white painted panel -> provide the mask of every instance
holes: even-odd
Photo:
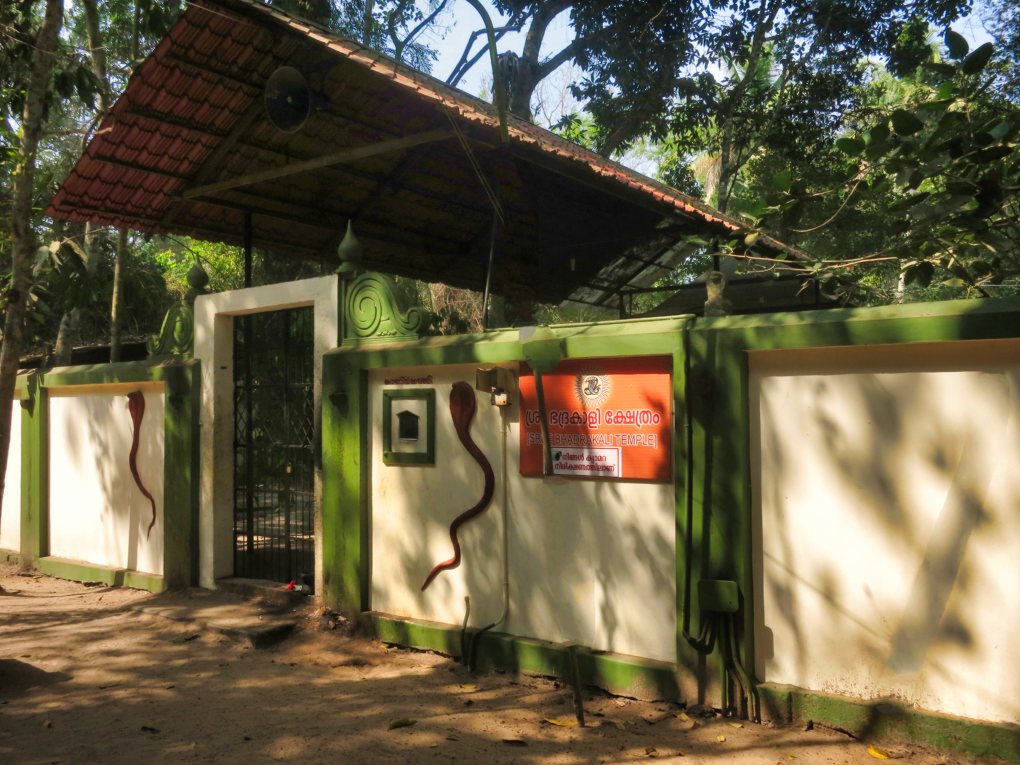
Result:
[[[12,404],[11,425],[11,439],[4,487],[2,509],[0,509],[0,549],[20,551],[21,471],[21,405],[15,400]]]
[[[500,630],[551,641],[574,641],[598,649],[674,662],[676,653],[674,485],[561,478],[526,478],[519,475],[517,406],[506,408],[507,490],[511,603],[508,622]],[[413,369],[413,377],[431,374],[436,392],[436,465],[432,467],[384,466],[381,459],[381,420],[383,380],[410,370],[385,370],[370,374],[372,561],[372,608],[379,611],[455,624],[464,622],[465,596],[471,596],[470,625],[485,626],[500,616],[503,602],[502,522],[503,490],[501,415],[485,393],[475,392],[478,408],[470,433],[496,470],[496,497],[484,514],[460,528],[463,562],[458,569],[441,573],[424,593],[419,590],[431,567],[453,555],[448,525],[481,498],[483,484],[482,471],[458,441],[449,412],[449,393],[454,380],[474,383],[475,366]]]
[[[865,698],[892,697],[932,710],[987,720],[1016,722],[1020,714],[1020,604],[1020,471],[1020,342],[994,342],[753,354],[751,392],[756,502],[760,508],[757,615],[757,672],[764,680]]]
[[[147,530],[152,518],[151,505],[136,485],[129,467],[129,455],[132,442],[132,424],[126,395],[59,395],[50,398],[50,555],[161,575],[163,567],[163,518],[164,397],[162,390],[147,386],[137,461],[138,471],[143,484],[156,500],[157,521],[147,537]]]

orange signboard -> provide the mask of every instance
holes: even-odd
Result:
[[[563,361],[552,372],[541,375],[554,475],[670,481],[672,477],[672,412],[671,357],[628,357]],[[543,475],[543,441],[534,372],[522,363],[520,375],[521,423],[520,430],[520,470],[523,475]]]

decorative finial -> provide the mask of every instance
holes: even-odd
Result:
[[[341,262],[337,272],[343,279],[350,279],[360,273],[363,259],[363,248],[353,231],[352,223],[349,219],[345,235],[337,248],[337,253]]]
[[[194,302],[196,297],[205,294],[205,289],[209,282],[209,277],[197,257],[194,264],[187,274],[186,279],[189,286],[189,290],[186,294],[186,300],[189,304]]]

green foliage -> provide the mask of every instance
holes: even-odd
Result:
[[[575,112],[565,116],[551,129],[557,134],[578,145],[593,151],[597,150],[600,139],[600,130],[592,117],[588,114]]]
[[[724,183],[762,146],[794,156],[839,127],[865,77],[862,57],[877,57],[890,61],[897,71],[911,70],[929,53],[926,43],[928,24],[945,25],[967,7],[961,0],[926,0],[906,6],[897,0],[871,0],[853,4],[835,0],[790,0],[752,4],[738,0],[709,4],[605,0],[571,5],[571,19],[580,44],[574,59],[588,74],[575,88],[575,95],[584,100],[602,135],[601,149],[615,150],[639,134],[662,140],[671,135],[685,145],[688,152],[704,151],[722,154]],[[505,12],[521,12],[550,3],[502,3]]]
[[[415,0],[290,0],[263,0],[268,3],[292,15],[308,19],[397,58],[424,72],[430,72],[437,56],[436,52],[427,46],[408,38],[410,33],[439,3],[434,0],[423,10]]]
[[[809,234],[839,226],[845,231],[847,217],[878,232],[878,236],[856,246],[830,247],[814,268],[816,276],[844,276],[843,289],[851,293],[863,289],[874,300],[1014,293],[1020,285],[1020,195],[1020,107],[993,90],[994,77],[985,71],[993,64],[994,47],[987,43],[972,51],[961,36],[950,32],[945,39],[949,60],[923,66],[907,101],[876,115],[865,128],[836,140],[827,172],[777,190],[763,223],[773,228]],[[833,212],[832,199],[839,199],[839,207]]]
[[[79,334],[85,344],[101,341],[109,335],[109,310],[113,286],[115,235],[105,229],[97,232],[92,246],[95,263],[91,271],[86,265],[87,252],[82,248],[80,235],[72,235],[52,242],[39,250],[34,267],[34,284],[30,295],[31,309],[25,348],[38,352],[44,352],[53,345],[63,314],[73,310],[79,313]],[[122,265],[125,323],[124,330],[126,337],[139,339],[157,331],[165,311],[175,298],[167,289],[162,270],[154,260],[137,254]]]
[[[244,282],[244,267],[243,256],[237,247],[219,243],[174,238],[168,239],[158,238],[144,244],[140,249],[140,255],[151,259],[162,271],[167,291],[176,299],[183,299],[189,289],[187,274],[197,260],[209,276],[208,292],[217,292],[240,288]]]
[[[1020,103],[1020,19],[1015,0],[983,0],[979,5],[983,25],[992,37],[998,56],[991,71],[995,76],[994,87],[1001,97],[1006,98],[1014,103]]]

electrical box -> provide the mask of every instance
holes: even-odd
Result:
[[[515,388],[515,378],[512,370],[504,367],[495,367],[491,368],[477,368],[476,373],[475,389],[490,393],[490,402],[496,406],[507,406],[509,402],[509,392]]]

